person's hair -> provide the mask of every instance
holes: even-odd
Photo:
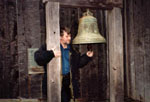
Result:
[[[63,36],[64,35],[64,31],[68,33],[66,34],[70,34],[70,29],[68,27],[64,26],[65,27],[60,27],[60,36]]]

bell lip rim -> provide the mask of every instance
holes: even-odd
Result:
[[[86,41],[84,40],[84,41],[82,39],[78,39],[78,37],[76,37],[72,40],[72,44],[78,44],[77,41],[80,41],[80,44],[84,44],[84,43],[86,44],[90,42],[90,40],[88,40]],[[101,39],[97,39],[97,40],[95,40],[95,42],[92,43],[106,43],[106,39],[104,37],[101,37]],[[78,40],[77,40],[78,39]],[[92,42],[92,41],[91,41]]]
[[[75,45],[80,44],[103,44],[107,43],[105,39],[104,41],[92,43],[86,43],[88,42],[81,43],[83,42],[79,43],[72,42],[72,44],[77,44]]]
[[[75,43],[71,43],[74,45],[81,45],[94,44],[106,44],[106,42],[103,42],[99,43],[82,43],[77,44]]]

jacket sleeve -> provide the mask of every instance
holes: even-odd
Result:
[[[81,68],[88,64],[88,62],[93,58],[86,56],[88,55],[84,54],[81,56],[80,56],[79,60],[80,58],[79,63],[79,68]]]
[[[46,44],[44,45],[42,45],[40,49],[39,47],[39,51],[38,49],[34,54],[34,58],[38,65],[43,66],[47,64],[47,63],[51,61],[54,56],[54,54],[52,50],[48,51],[46,49]]]

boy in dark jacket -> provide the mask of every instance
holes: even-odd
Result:
[[[84,66],[90,61],[93,56],[93,51],[89,51],[81,56],[80,53],[73,50],[70,44],[71,40],[71,37],[70,30],[66,27],[60,29],[60,46],[61,52],[56,52],[53,50],[49,50],[51,51],[46,50],[46,44],[41,46],[41,48],[37,51],[35,53],[35,60],[39,65],[44,66],[45,72],[43,80],[43,86],[42,84],[43,94],[47,95],[47,69],[46,67],[49,62],[50,62],[53,57],[60,57],[61,55],[62,63],[62,81],[61,98],[61,102],[70,102],[71,97],[72,98],[71,94],[70,83],[70,73],[72,76],[71,80],[73,88],[73,93],[74,99],[80,99],[80,95],[79,82],[79,76],[78,69],[83,67]]]

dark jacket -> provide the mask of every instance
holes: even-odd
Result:
[[[74,98],[76,98],[80,97],[80,93],[79,78],[79,68],[81,68],[87,64],[91,59],[90,57],[89,57],[85,54],[84,53],[81,57],[80,53],[79,53],[75,51],[71,48],[70,53],[71,51],[70,61],[71,61],[70,63],[72,76],[72,80],[73,90]],[[46,68],[48,61],[49,63],[54,56],[54,54],[52,50],[51,51],[47,51],[46,48],[46,44],[45,44],[40,47],[42,48],[39,48],[39,50],[35,52],[34,57],[35,57],[35,61],[36,61],[38,65],[43,66],[44,66],[45,72],[43,80],[43,94],[46,94],[47,90],[46,88],[47,86],[46,87],[47,83],[47,68]]]

